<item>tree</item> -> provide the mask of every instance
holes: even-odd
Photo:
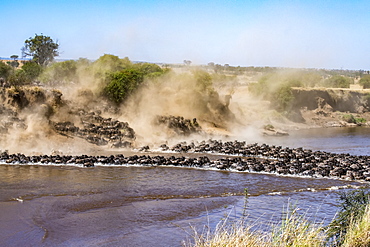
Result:
[[[25,73],[29,81],[30,82],[31,82],[37,78],[42,72],[43,70],[42,66],[35,62],[30,61],[23,64],[22,69]]]
[[[7,80],[8,76],[11,74],[12,68],[12,67],[0,61],[0,78],[4,78],[2,79]]]
[[[8,80],[11,85],[18,86],[32,83],[41,73],[43,69],[42,66],[32,61],[28,61],[23,65],[21,69],[16,70],[9,76]]]
[[[47,67],[41,77],[41,81],[45,83],[49,83],[54,84],[64,83],[77,82],[77,62],[73,60],[66,60],[66,61],[54,63]]]
[[[19,66],[19,62],[17,61],[18,55],[13,55],[9,57],[14,60],[10,62],[8,62],[8,64],[14,68],[17,68]]]
[[[143,81],[144,77],[143,73],[136,69],[130,68],[114,73],[110,74],[107,78],[107,86],[104,88],[103,93],[106,97],[117,104],[122,103],[131,93],[135,91]]]
[[[25,84],[29,82],[29,80],[24,70],[22,69],[18,69],[20,70],[17,70],[9,76],[8,81],[11,86],[20,86]]]
[[[370,75],[366,75],[364,76],[360,79],[359,84],[363,86],[364,89],[370,88]]]
[[[349,88],[350,86],[350,85],[353,81],[351,78],[343,76],[337,75],[335,75],[329,78],[325,81],[325,85],[328,87],[337,88]]]
[[[59,52],[58,51],[59,45],[58,43],[53,41],[49,36],[44,36],[43,34],[39,35],[35,34],[35,37],[33,38],[30,37],[29,39],[25,41],[25,45],[22,49],[22,56],[31,56],[33,61],[44,67],[54,60],[54,57],[59,56]]]
[[[209,93],[214,91],[213,86],[212,78],[209,73],[202,70],[195,70],[197,71],[193,71],[193,74],[196,82],[195,87],[199,93]]]
[[[145,77],[151,79],[158,78],[164,74],[170,71],[170,69],[162,69],[159,65],[151,63],[136,63],[138,64],[134,64],[133,67],[134,69],[138,69]]]
[[[183,61],[186,66],[190,66],[192,62],[189,60],[185,60]]]
[[[93,72],[96,77],[104,78],[106,73],[108,73],[117,72],[132,66],[131,62],[127,57],[123,59],[121,59],[117,56],[109,54],[105,54],[102,56],[98,58],[92,65]]]

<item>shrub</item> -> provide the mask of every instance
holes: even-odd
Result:
[[[363,216],[356,220],[352,220],[347,232],[343,245],[343,247],[366,247],[370,246],[370,205],[367,205],[364,212]]]
[[[7,80],[8,76],[11,74],[12,68],[12,67],[0,61],[0,78],[2,78],[6,80]]]
[[[29,80],[24,70],[20,69],[21,70],[17,70],[8,77],[8,81],[11,86],[20,86],[25,84],[29,82]]]
[[[360,79],[359,84],[363,86],[364,89],[370,88],[370,75],[366,75],[364,76]]]
[[[43,67],[37,63],[35,62],[26,62],[22,67],[22,69],[25,73],[29,82],[31,82],[38,78],[38,76],[42,73],[43,69]]]
[[[359,221],[363,216],[365,212],[366,207],[370,202],[369,198],[370,194],[370,189],[360,189],[358,190],[354,190],[347,192],[340,192],[339,194],[341,203],[339,205],[340,210],[336,217],[330,224],[328,228],[328,237],[334,239],[332,240],[338,244],[336,245],[341,245],[346,237],[347,232],[348,232],[353,221]]]
[[[107,97],[110,100],[118,104],[122,103],[143,81],[144,77],[143,73],[135,69],[126,69],[119,72],[113,73],[108,76],[106,80],[106,85],[103,91],[103,95]]]
[[[196,85],[195,85],[198,92],[203,93],[209,92],[207,93],[209,93],[214,91],[213,86],[212,78],[210,74],[207,72],[201,70],[197,70],[193,72],[194,77],[196,81]]]
[[[363,117],[357,118],[355,117],[351,114],[344,114],[342,117],[344,121],[347,121],[345,122],[350,123],[359,124],[359,125],[366,122],[366,119],[362,118]]]
[[[281,84],[271,96],[272,100],[272,102],[276,107],[278,109],[283,111],[286,110],[290,110],[291,104],[294,99],[294,96],[291,89],[293,87],[298,87],[303,86],[301,82],[296,80],[291,80],[285,82]]]
[[[325,79],[324,86],[328,87],[337,88],[349,88],[351,83],[353,83],[353,79],[352,79],[348,77],[338,75],[334,75],[326,80]]]
[[[112,73],[116,72],[132,67],[132,64],[130,60],[126,57],[123,59],[121,59],[117,56],[109,54],[104,54],[104,55],[100,57],[95,61],[91,64],[91,70],[95,76],[95,77],[100,78],[104,78],[107,73]]]
[[[51,64],[44,72],[42,76],[42,82],[61,83],[76,82],[77,78],[77,62],[73,60],[69,60],[65,61]]]
[[[272,104],[277,110],[282,111],[290,110],[292,101],[294,100],[294,96],[291,89],[293,87],[301,87],[305,85],[302,82],[302,81],[292,76],[283,76],[275,74],[269,74],[261,77],[258,83],[254,83],[249,85],[249,90],[254,94],[260,96],[265,99],[271,101]]]

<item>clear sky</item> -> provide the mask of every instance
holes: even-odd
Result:
[[[60,59],[76,59],[81,58],[96,59],[104,54],[112,54],[123,58],[127,56],[133,61],[141,61],[171,63],[182,63],[185,59],[190,60],[195,64],[206,64],[211,62],[236,66],[259,66],[300,67],[338,69],[361,69],[370,70],[370,1],[344,0],[278,0],[243,1],[239,0],[189,0],[135,1],[113,0],[100,1],[74,0],[1,0],[0,5],[1,27],[0,57],[8,57],[21,54],[20,50],[26,39],[41,33],[58,41],[60,45]]]

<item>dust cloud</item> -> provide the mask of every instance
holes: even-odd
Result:
[[[6,97],[2,104],[10,109],[8,113],[3,108],[2,115],[1,151],[7,150],[11,153],[40,154],[60,153],[67,154],[81,154],[103,152],[112,150],[112,145],[96,145],[83,139],[80,135],[69,132],[58,132],[55,128],[55,123],[69,123],[81,129],[86,125],[82,119],[88,114],[95,117],[99,116],[106,121],[117,121],[128,124],[135,132],[135,138],[129,140],[133,143],[130,148],[138,148],[144,145],[155,147],[165,143],[171,145],[183,141],[206,140],[210,138],[219,139],[232,139],[257,140],[261,135],[260,131],[262,126],[267,123],[275,124],[281,120],[279,114],[269,109],[269,103],[255,97],[249,91],[248,86],[251,82],[251,78],[241,76],[217,77],[205,70],[193,69],[188,69],[184,71],[174,70],[159,78],[149,79],[122,104],[118,107],[100,96],[99,89],[103,80],[81,66],[73,79],[67,83],[39,86],[33,90],[24,90],[23,98],[19,99],[3,88],[3,92]],[[183,121],[199,124],[201,130],[183,135],[168,126],[158,123],[158,117],[179,118]],[[41,100],[34,100],[35,91],[43,95]],[[22,101],[28,102],[22,106]]]

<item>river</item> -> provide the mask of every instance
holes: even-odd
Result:
[[[181,246],[183,241],[191,239],[192,227],[200,230],[205,226],[213,227],[228,214],[237,218],[241,216],[245,204],[244,189],[248,190],[247,212],[249,221],[263,225],[279,219],[284,208],[291,202],[304,211],[314,215],[316,220],[328,223],[335,215],[338,196],[337,191],[362,185],[357,182],[328,179],[320,179],[278,176],[274,175],[168,167],[137,167],[129,166],[115,167],[97,166],[93,168],[84,168],[71,166],[13,165],[2,164],[0,170],[0,246]],[[262,141],[269,144],[359,155],[370,155],[370,128],[332,128],[330,129],[304,130],[292,132],[290,136],[278,137],[266,137]],[[246,138],[247,142],[255,142]]]

